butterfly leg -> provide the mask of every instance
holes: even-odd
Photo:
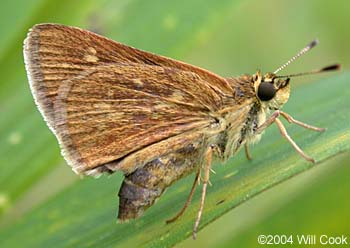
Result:
[[[326,130],[325,128],[321,128],[313,126],[310,125],[294,119],[293,117],[286,113],[282,111],[279,111],[281,116],[283,116],[289,123],[293,123],[300,126],[305,128],[308,129],[315,131],[322,132]]]
[[[190,193],[184,205],[180,211],[172,218],[167,220],[166,221],[167,224],[171,223],[175,221],[180,217],[181,217],[191,202],[192,199],[196,188],[198,184],[200,176],[200,170],[201,168],[199,167],[196,173],[195,179],[192,186]]]
[[[197,216],[194,226],[192,235],[194,240],[195,238],[196,240],[196,236],[198,228],[202,214],[205,200],[207,186],[209,181],[210,174],[212,161],[212,156],[214,147],[212,146],[210,146],[206,152],[205,157],[205,162],[204,166],[203,177],[202,182],[203,180],[202,192],[201,196],[200,207]]]
[[[247,160],[252,160],[252,157],[250,153],[249,148],[247,143],[246,142],[244,146],[245,149],[245,153]]]
[[[294,141],[289,135],[286,130],[283,124],[278,118],[281,115],[289,121],[289,122],[297,124],[306,128],[309,129],[317,131],[324,131],[323,129],[314,127],[304,123],[294,120],[292,117],[285,113],[281,111],[277,110],[270,117],[270,118],[265,121],[257,130],[257,134],[261,133],[269,126],[273,123],[276,123],[279,129],[282,136],[287,139],[287,140],[292,146],[304,159],[313,163],[315,163],[315,160],[304,153],[304,152]]]

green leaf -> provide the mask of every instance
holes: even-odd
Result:
[[[125,224],[118,224],[115,220],[118,201],[115,196],[122,178],[119,173],[109,177],[104,176],[99,179],[86,178],[76,183],[29,213],[20,221],[16,224],[5,228],[0,235],[0,240],[4,240],[3,247],[19,247],[24,244],[28,247],[45,247],[54,245],[56,247],[85,247],[89,246],[110,247],[127,247],[131,246],[154,247],[169,247],[190,236],[198,208],[199,192],[194,196],[194,201],[181,219],[172,224],[166,225],[164,221],[175,214],[185,201],[192,181],[192,176],[182,180],[168,190],[162,198],[139,219]],[[252,148],[253,161],[247,161],[242,153],[234,157],[224,166],[218,165],[214,167],[217,173],[210,176],[213,186],[208,189],[205,207],[201,224],[201,228],[257,194],[301,172],[311,168],[330,157],[335,156],[350,149],[350,134],[349,129],[350,117],[349,106],[350,91],[347,86],[350,79],[350,72],[344,73],[301,86],[292,91],[292,95],[284,110],[289,113],[297,119],[316,125],[329,128],[325,133],[317,133],[292,125],[286,124],[287,130],[294,139],[304,150],[319,161],[315,164],[311,164],[303,160],[279,134],[278,130],[274,127],[269,128],[259,144]]]

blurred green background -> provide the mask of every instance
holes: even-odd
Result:
[[[22,54],[22,44],[28,29],[36,23],[53,22],[82,27],[135,47],[181,60],[210,70],[224,76],[235,76],[245,73],[255,73],[257,69],[273,71],[314,38],[321,40],[318,47],[287,68],[283,73],[307,71],[337,62],[347,70],[350,64],[350,27],[350,2],[344,0],[328,1],[324,0],[296,1],[221,0],[215,1],[189,0],[185,1],[137,0],[79,0],[75,1],[61,0],[5,0],[0,3],[0,169],[0,233],[19,221],[33,209],[41,207],[45,202],[72,185],[79,179],[64,162],[55,139],[46,126],[35,106],[27,83]],[[256,241],[258,234],[307,234],[348,235],[350,244],[350,153],[343,153],[328,160],[316,167],[263,193],[215,221],[201,232],[197,241],[187,240],[177,245],[181,247],[192,247],[197,244],[203,247],[259,247]],[[317,75],[293,80],[293,87],[297,88],[330,75]],[[117,184],[110,181],[117,193]],[[318,114],[322,117],[322,108]],[[120,180],[120,175],[113,178]]]

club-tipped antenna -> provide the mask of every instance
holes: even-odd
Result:
[[[298,53],[289,60],[284,64],[278,68],[278,69],[274,71],[274,74],[276,74],[280,71],[282,70],[299,57],[307,52],[318,44],[318,40],[316,39],[315,39],[305,47]]]
[[[308,75],[313,74],[317,74],[319,73],[331,71],[338,70],[342,67],[341,66],[340,64],[335,64],[333,65],[327,66],[323,68],[320,69],[307,72],[298,73],[294,74],[286,75],[276,76],[276,78],[288,78],[292,77]]]

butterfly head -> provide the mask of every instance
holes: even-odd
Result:
[[[270,109],[279,109],[288,101],[290,93],[290,78],[279,78],[273,73],[267,73],[264,75],[262,75],[259,70],[253,77],[256,96],[260,103]]]
[[[254,86],[255,92],[257,98],[260,102],[262,106],[267,108],[271,110],[275,109],[275,110],[279,109],[288,101],[290,94],[290,78],[293,77],[319,73],[336,70],[340,69],[340,65],[338,64],[331,65],[317,70],[313,70],[308,72],[299,73],[288,75],[279,75],[277,74],[291,63],[314,47],[318,44],[318,40],[314,40],[305,47],[298,53],[272,73],[267,73],[264,75],[262,75],[259,70],[253,77]]]

